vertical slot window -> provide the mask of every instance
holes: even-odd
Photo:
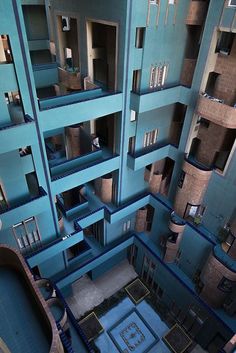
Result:
[[[1,212],[7,210],[8,207],[6,199],[2,188],[0,184],[0,210]]]
[[[136,32],[135,47],[138,48],[143,48],[144,45],[144,41],[145,29],[144,27],[138,27],[136,28]]]
[[[135,146],[135,136],[131,137],[129,139],[129,147],[128,151],[129,149],[129,154],[133,155],[134,154]]]
[[[156,67],[152,66],[151,65],[150,76],[149,87],[152,88],[156,87],[155,86],[155,81],[156,71]]]
[[[140,85],[141,71],[142,70],[134,70],[133,73],[132,91],[135,92],[139,92]]]
[[[8,35],[1,35],[0,40],[0,63],[11,63],[13,62],[12,55],[9,38]]]

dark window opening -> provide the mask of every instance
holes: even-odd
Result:
[[[134,70],[133,73],[132,87],[132,91],[138,93],[140,89],[141,72],[141,70]]]
[[[186,173],[185,171],[182,171],[180,177],[179,176],[178,187],[180,188],[184,187],[183,186]]]
[[[231,51],[234,39],[234,33],[230,32],[221,32],[217,43],[216,50],[215,52],[218,52],[224,55],[229,55]]]
[[[138,27],[137,29],[136,27],[136,32],[135,47],[138,48],[143,48],[144,44],[144,42],[145,28],[143,27]]]

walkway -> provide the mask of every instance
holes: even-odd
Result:
[[[81,278],[77,281],[72,284],[72,289],[73,295],[65,299],[67,302],[76,319],[78,319],[82,316],[87,312],[91,310],[96,306],[102,303],[105,299],[110,297],[122,288],[131,281],[138,276],[133,267],[129,264],[127,260],[124,260],[116,266],[102,276],[93,281],[86,275]]]

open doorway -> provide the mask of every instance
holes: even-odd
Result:
[[[64,16],[57,16],[57,25],[58,33],[59,41],[58,39],[59,49],[59,59],[61,68],[65,68],[72,71],[79,71],[79,51],[78,34],[78,30],[77,19],[66,15]]]
[[[112,23],[103,21],[99,22],[91,20],[87,22],[87,37],[88,59],[88,73],[91,80],[107,90],[112,91],[116,90],[117,80],[117,53],[118,33],[117,24]]]

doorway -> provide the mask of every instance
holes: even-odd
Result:
[[[57,32],[58,36],[59,54],[59,58],[60,66],[72,72],[76,72],[80,69],[79,47],[79,43],[78,39],[79,37],[78,32],[78,28],[77,19],[67,16],[68,15],[63,16],[59,15],[61,16],[57,16]]]
[[[95,21],[87,21],[87,37],[88,59],[88,73],[91,80],[99,85],[103,88],[109,91],[113,91],[116,90],[117,82],[117,57],[118,29],[117,24],[112,23],[103,21],[99,22]]]

